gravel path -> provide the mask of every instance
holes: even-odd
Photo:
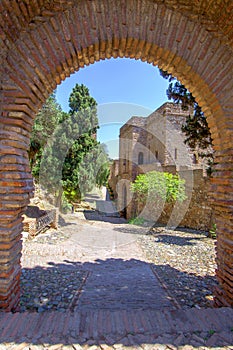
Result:
[[[129,225],[116,218],[103,220],[96,213],[89,222],[78,214],[64,216],[58,231],[50,230],[45,234],[41,234],[31,241],[25,241],[23,247],[21,287],[21,311],[28,310],[42,312],[46,310],[55,310],[64,311],[75,306],[90,274],[90,262],[95,262],[101,259],[112,263],[115,258],[122,262],[126,259],[136,259],[139,263],[145,261],[162,283],[166,287],[171,299],[175,299],[177,307],[187,308],[194,307],[198,308],[209,307],[213,298],[213,288],[216,283],[214,275],[215,267],[215,242],[201,232],[186,230],[167,230],[161,227],[154,228],[148,232],[148,228]]]

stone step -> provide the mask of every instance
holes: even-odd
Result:
[[[192,339],[199,339],[199,345],[207,345],[212,341],[212,345],[218,346],[222,345],[227,346],[233,346],[233,309],[229,308],[223,308],[219,309],[201,309],[175,310],[171,311],[167,310],[160,311],[148,310],[134,310],[130,311],[122,310],[117,311],[105,310],[83,310],[80,312],[55,312],[31,313],[27,312],[23,313],[0,313],[0,342],[4,344],[13,343],[21,344],[26,341],[29,344],[41,344],[47,343],[52,345],[57,343],[66,344],[72,339],[73,342],[82,343],[92,342],[97,344],[101,341],[106,344],[123,343],[141,343],[154,344],[158,341],[165,342],[169,340],[174,343],[181,344],[185,342],[185,337],[192,335]]]

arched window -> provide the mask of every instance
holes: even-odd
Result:
[[[143,152],[139,152],[138,157],[138,162],[139,166],[141,164],[143,164]]]

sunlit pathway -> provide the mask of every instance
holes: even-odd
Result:
[[[83,268],[88,271],[88,276],[83,287],[78,300],[73,307],[77,310],[91,309],[118,310],[141,310],[146,309],[161,310],[164,308],[175,308],[175,304],[171,301],[167,292],[161,285],[154,273],[149,262],[147,262],[137,242],[138,228],[131,228],[131,232],[127,232],[127,227],[123,224],[115,225],[107,223],[95,222],[91,226],[89,222],[84,229],[74,233],[70,239],[73,245],[77,245],[79,251],[82,255]]]

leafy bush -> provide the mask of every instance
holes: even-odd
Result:
[[[213,238],[211,239],[216,239],[217,235],[216,236],[216,231],[217,229],[216,224],[213,224],[211,229],[209,231],[208,237]]]
[[[127,222],[130,224],[135,225],[139,225],[137,226],[143,225],[145,221],[144,218],[138,217],[134,218],[132,218]]]
[[[61,207],[61,211],[63,214],[67,214],[68,212],[72,212],[72,204],[68,202],[68,201],[64,193],[62,195]]]
[[[173,202],[177,201],[182,202],[187,198],[185,192],[185,180],[181,179],[179,175],[175,175],[165,172],[152,171],[145,174],[138,175],[133,183],[131,183],[131,191],[137,195],[137,200],[140,202],[145,202],[147,198],[152,202],[156,203],[157,206],[162,202]]]

